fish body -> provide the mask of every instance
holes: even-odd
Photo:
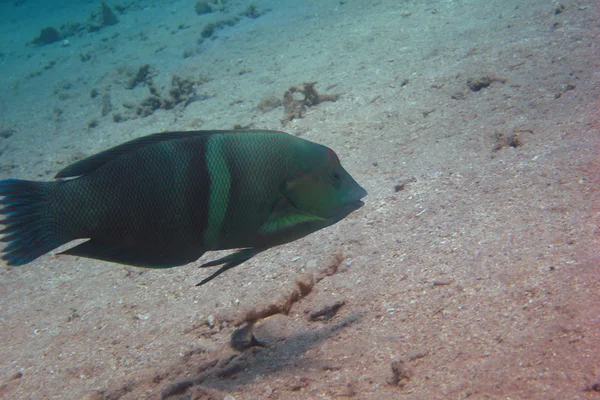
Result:
[[[64,244],[76,239],[90,239],[61,253],[147,268],[169,268],[193,262],[210,250],[243,249],[202,266],[223,266],[201,284],[268,248],[293,241],[337,222],[362,205],[361,200],[367,193],[341,165],[335,152],[327,147],[282,132],[270,131],[193,131],[160,133],[136,139],[74,163],[58,173],[54,182],[37,182],[12,179],[0,181],[0,214],[5,215],[2,241],[7,242],[2,257],[9,265],[23,265]]]

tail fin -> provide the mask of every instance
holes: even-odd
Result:
[[[0,240],[9,244],[2,250],[2,259],[6,261],[8,265],[21,265],[26,264],[67,242],[56,233],[56,225],[50,215],[48,193],[52,182],[38,182],[10,179],[0,181],[0,196],[4,197],[0,202],[0,213],[6,217],[0,222],[4,227],[0,232],[3,236]]]

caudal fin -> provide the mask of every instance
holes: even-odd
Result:
[[[4,196],[0,201],[0,213],[5,217],[0,223],[5,226],[0,232],[3,236],[0,241],[8,243],[2,251],[2,259],[6,261],[8,265],[21,265],[26,264],[67,242],[58,235],[49,208],[48,192],[52,183],[9,179],[0,181],[0,196]]]

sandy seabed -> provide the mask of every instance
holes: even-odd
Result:
[[[169,270],[144,270],[85,259],[47,255],[24,267],[0,271],[0,399],[463,399],[600,399],[600,41],[600,7],[597,1],[494,0],[484,1],[255,1],[257,14],[248,13],[249,2],[231,0],[213,14],[197,15],[191,0],[127,2],[117,24],[41,46],[28,44],[46,27],[76,21],[83,23],[99,4],[86,3],[68,12],[35,6],[35,1],[0,3],[0,14],[15,16],[2,24],[0,58],[0,178],[47,180],[71,162],[141,135],[167,130],[252,128],[281,130],[333,147],[350,173],[370,192],[364,207],[341,222],[298,241],[266,252],[201,287],[194,286],[210,272],[196,267],[219,254],[210,254],[193,264]],[[321,92],[342,94],[338,101],[322,103],[287,121],[280,101],[288,87],[315,81]],[[257,321],[252,331],[265,347],[233,350],[231,337],[246,313],[283,302],[285,312]],[[290,302],[290,292],[311,284]],[[147,101],[152,89],[160,102]]]

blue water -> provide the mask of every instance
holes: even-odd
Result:
[[[197,15],[194,1],[106,1],[119,20],[115,25],[100,26],[101,1],[0,0],[0,178],[47,180],[74,161],[143,135],[172,130],[251,128],[282,130],[333,147],[347,170],[369,192],[363,208],[339,224],[291,244],[267,251],[197,290],[193,286],[207,275],[196,267],[212,258],[171,270],[145,271],[84,259],[47,255],[24,267],[0,270],[0,399],[77,398],[98,388],[131,400],[160,392],[166,384],[190,377],[211,357],[226,357],[234,316],[246,307],[264,304],[292,286],[297,275],[325,266],[328,255],[343,249],[344,257],[339,273],[315,285],[315,291],[288,314],[266,321],[261,336],[272,347],[243,354],[255,363],[234,373],[234,379],[211,376],[207,384],[225,397],[297,399],[344,396],[369,399],[406,398],[576,398],[593,395],[599,386],[598,285],[598,175],[599,3],[595,0],[564,2],[505,0],[286,0],[223,0],[223,6],[211,1],[214,12]],[[281,101],[287,88],[315,81],[321,93],[342,94],[339,100],[308,108],[304,116],[286,119]],[[312,312],[343,298],[346,302],[330,322],[308,320]],[[391,386],[392,360],[404,360],[411,378]],[[48,26],[57,30],[61,38],[50,44],[33,43]],[[487,84],[475,91],[467,83],[480,79]],[[147,101],[155,92],[163,103],[156,107]],[[248,15],[252,4],[261,15]]]

